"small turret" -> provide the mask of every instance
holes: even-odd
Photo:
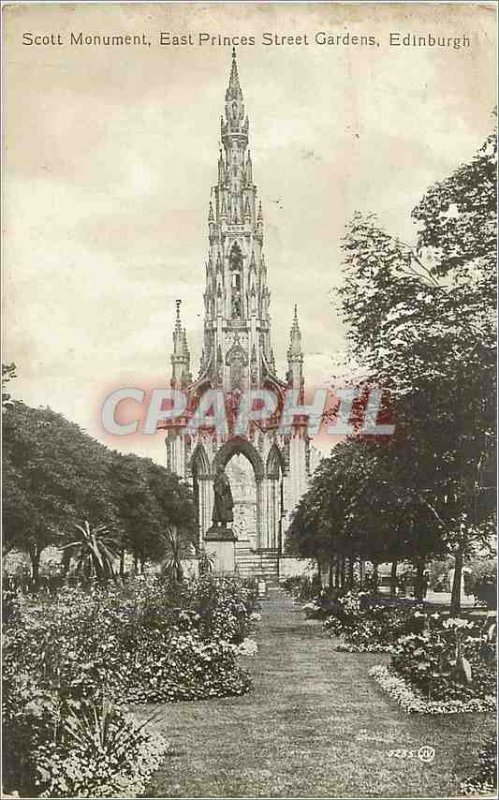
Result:
[[[246,181],[248,186],[251,186],[253,182],[252,167],[252,162],[250,152],[248,149],[246,164]]]
[[[220,150],[218,165],[218,181],[220,185],[224,185],[226,175],[225,164],[223,156],[222,150]]]
[[[290,342],[287,353],[288,365],[288,383],[294,388],[301,389],[303,384],[303,355],[301,333],[299,325],[297,310],[297,306],[295,303],[293,320],[290,332]]]
[[[171,357],[172,369],[172,373],[171,384],[173,388],[180,388],[188,385],[191,379],[190,370],[190,355],[187,343],[186,329],[182,327],[180,312],[181,300],[176,300],[176,317],[173,335],[173,353]]]
[[[251,210],[249,200],[247,197],[245,201],[244,216],[244,222],[246,223],[250,223],[251,221]]]

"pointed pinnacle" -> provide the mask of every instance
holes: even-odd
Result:
[[[231,70],[228,89],[231,90],[240,92],[239,76],[238,75],[236,56],[235,48],[233,48],[232,57],[232,61]]]
[[[288,350],[288,359],[292,359],[294,357],[302,357],[301,338],[301,334],[299,326],[297,310],[297,305],[295,303],[293,320],[290,332],[290,344]]]
[[[181,332],[181,324],[180,311],[181,301],[182,300],[178,299],[174,302],[176,302],[176,316],[175,329],[176,331]]]

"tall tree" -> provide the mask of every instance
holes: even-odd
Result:
[[[13,400],[3,415],[3,452],[4,474],[3,498],[4,542],[5,549],[18,548],[28,553],[31,560],[33,581],[38,582],[40,558],[44,548],[51,544],[60,544],[63,532],[77,520],[90,519],[97,524],[114,523],[114,509],[109,495],[107,478],[109,461],[109,451],[86,434],[77,426],[50,409],[35,409]]]
[[[388,389],[398,420],[393,446],[394,463],[408,492],[418,499],[418,508],[430,510],[444,540],[457,557],[452,609],[459,610],[460,572],[463,558],[476,538],[486,529],[494,499],[489,478],[495,450],[495,328],[494,305],[495,278],[496,136],[491,134],[472,162],[459,168],[451,177],[431,188],[412,214],[419,227],[415,248],[401,242],[381,229],[373,217],[354,216],[344,241],[346,272],[342,294],[344,313],[348,325],[351,352],[365,367],[367,380]]]

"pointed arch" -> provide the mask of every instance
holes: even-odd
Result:
[[[199,478],[207,478],[210,474],[210,468],[208,456],[204,446],[202,443],[198,443],[192,453],[189,466],[192,474],[194,474]]]
[[[275,443],[274,443],[269,451],[266,462],[266,471],[267,477],[277,479],[285,472],[285,463],[283,455]]]
[[[215,473],[220,465],[223,469],[232,456],[239,452],[245,455],[252,465],[254,470],[256,480],[261,481],[264,476],[264,465],[261,456],[253,445],[248,440],[236,437],[224,443],[218,452],[217,452],[213,461],[213,472]]]

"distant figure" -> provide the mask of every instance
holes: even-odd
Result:
[[[229,480],[221,465],[218,465],[213,485],[214,491],[214,504],[213,508],[212,519],[214,526],[226,527],[228,523],[233,521],[233,508],[234,504]]]

